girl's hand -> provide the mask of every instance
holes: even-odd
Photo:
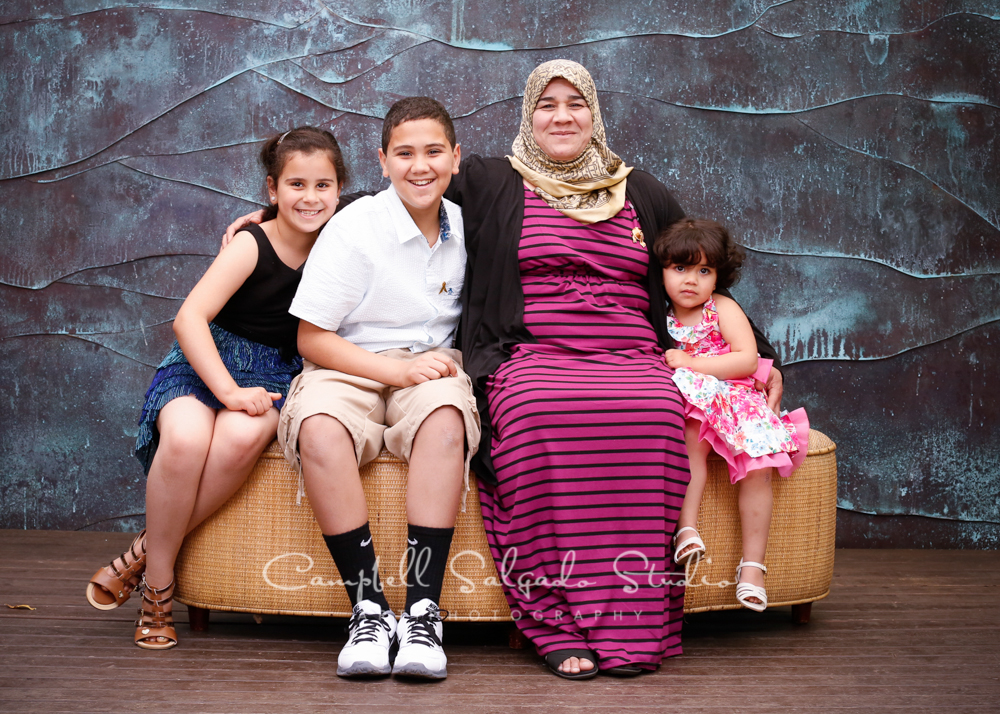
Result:
[[[226,248],[226,247],[240,230],[250,223],[259,224],[263,222],[264,211],[262,209],[252,213],[242,216],[229,225],[223,237],[220,249],[220,251]]]
[[[253,416],[262,415],[272,407],[274,402],[281,399],[282,395],[278,393],[272,393],[261,387],[243,388],[237,387],[234,391],[228,394],[224,398],[220,399],[230,411],[244,411]]]
[[[664,360],[667,365],[673,369],[686,368],[691,369],[692,363],[692,358],[682,350],[676,349],[665,350],[664,356]]]
[[[425,352],[414,359],[402,362],[401,386],[406,387],[444,377],[457,375],[457,366],[451,358],[435,352]]]

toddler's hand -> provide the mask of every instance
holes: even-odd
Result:
[[[457,375],[457,367],[454,361],[447,356],[434,352],[425,352],[414,359],[403,362],[402,386],[406,387],[444,377]]]
[[[664,360],[667,365],[674,369],[685,368],[690,368],[692,363],[691,357],[682,350],[676,349],[665,350],[664,356]]]
[[[238,388],[221,400],[230,411],[244,411],[253,416],[262,415],[273,406],[274,402],[282,398],[281,393],[272,393],[261,387]]]

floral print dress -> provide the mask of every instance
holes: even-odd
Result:
[[[674,371],[673,380],[686,401],[685,417],[701,421],[700,439],[709,442],[715,451],[727,461],[731,482],[735,483],[746,476],[749,471],[772,467],[783,477],[789,476],[805,458],[808,446],[809,423],[804,408],[777,416],[768,406],[764,394],[755,389],[753,377],[725,381],[685,368],[681,368]],[[668,329],[678,348],[694,357],[712,357],[728,353],[730,349],[720,332],[718,314],[714,300],[710,298],[703,307],[702,320],[695,326],[685,326],[670,312],[668,316]]]

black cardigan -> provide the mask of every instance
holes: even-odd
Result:
[[[462,206],[468,260],[462,298],[462,312],[458,343],[463,355],[463,367],[471,377],[482,423],[482,439],[472,464],[476,474],[487,483],[497,483],[491,458],[492,431],[485,389],[487,380],[510,356],[514,345],[536,341],[523,324],[524,302],[518,258],[518,251],[524,213],[523,181],[506,159],[486,158],[471,154],[462,161],[459,174],[453,177],[444,197]],[[649,252],[648,286],[650,301],[650,320],[663,349],[673,348],[673,342],[667,330],[666,313],[667,298],[662,281],[662,267],[652,252],[653,239],[664,229],[684,216],[683,211],[661,182],[643,171],[633,170],[627,178],[626,195],[636,209]],[[780,363],[775,352],[758,329],[753,325],[759,354]]]

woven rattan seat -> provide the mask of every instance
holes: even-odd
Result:
[[[274,443],[263,453],[246,483],[227,503],[187,537],[176,564],[176,599],[192,608],[192,625],[199,609],[269,614],[350,616],[350,602],[305,497],[296,504],[298,479]],[[827,595],[832,577],[836,512],[836,474],[835,445],[825,435],[812,430],[806,462],[788,479],[774,478],[775,505],[767,553],[769,606],[809,603]],[[735,488],[729,485],[724,462],[717,457],[709,460],[709,478],[698,527],[708,547],[708,557],[692,575],[685,601],[685,612],[736,608],[734,574],[740,555],[740,529]],[[459,516],[440,603],[451,621],[507,621],[510,615],[485,538],[474,479],[472,491],[467,495],[467,510]],[[361,470],[371,526],[387,598],[395,611],[400,612],[406,595],[400,571],[404,567],[406,464],[386,451]]]

